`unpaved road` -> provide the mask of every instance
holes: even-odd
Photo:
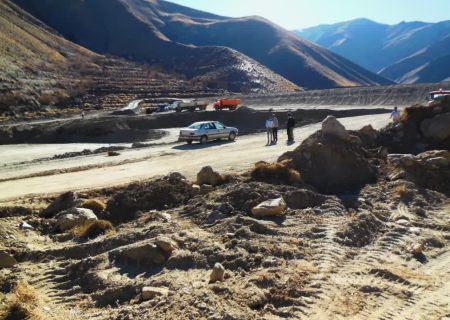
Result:
[[[295,129],[296,144],[286,145],[285,141],[286,137],[284,130],[279,134],[280,140],[279,145],[265,146],[266,140],[265,134],[255,134],[239,137],[234,143],[224,142],[215,142],[204,145],[195,144],[190,146],[179,144],[171,144],[142,149],[125,151],[119,157],[115,158],[98,155],[28,164],[24,167],[16,168],[3,167],[0,172],[3,182],[0,182],[0,201],[6,201],[25,196],[58,193],[70,190],[83,190],[123,184],[173,172],[179,172],[192,179],[203,166],[210,165],[221,172],[238,172],[250,168],[256,161],[275,161],[282,153],[295,149],[301,141],[320,128],[320,123]],[[388,121],[388,117],[384,114],[344,118],[340,121],[349,129],[358,129],[371,123],[374,128],[383,127]],[[70,172],[61,172],[61,167]],[[25,176],[30,178],[17,179]]]

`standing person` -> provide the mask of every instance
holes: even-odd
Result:
[[[265,125],[267,132],[267,145],[270,145],[272,143],[273,139],[273,121],[272,117],[269,117],[266,121]]]
[[[85,115],[85,113],[86,112],[82,111],[81,116],[82,119],[84,119]]]
[[[275,114],[272,114],[273,128],[273,142],[276,144],[278,140],[278,129],[279,125],[278,120]]]
[[[392,118],[394,122],[399,122],[401,120],[401,116],[400,112],[397,107],[394,107],[394,110],[391,112],[390,117],[391,118]]]
[[[295,119],[294,119],[292,114],[290,113],[288,113],[287,128],[288,143],[293,142],[294,140],[293,134],[293,130],[295,126]]]

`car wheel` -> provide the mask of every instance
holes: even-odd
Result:
[[[228,140],[230,141],[234,141],[236,137],[236,133],[235,132],[231,132],[229,135]]]
[[[200,143],[203,144],[207,143],[208,141],[208,137],[205,135],[203,135],[200,139]]]
[[[192,142],[194,141],[190,140],[185,141],[188,143],[186,144],[190,144],[188,145],[192,144]]]

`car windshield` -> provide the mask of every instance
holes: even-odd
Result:
[[[195,130],[201,129],[199,128],[203,125],[200,123],[195,123],[191,125],[187,128],[193,129],[197,129]]]

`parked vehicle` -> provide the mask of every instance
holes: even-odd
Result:
[[[210,103],[207,101],[203,101],[195,99],[191,101],[175,101],[172,108],[177,112],[182,112],[183,110],[187,110],[192,112],[196,110],[196,109],[201,110],[206,110],[207,106]]]
[[[217,121],[204,121],[202,122],[197,122],[192,124],[188,127],[180,130],[179,141],[186,141],[189,145],[194,141],[198,141],[203,144],[211,140],[220,139],[224,138],[229,140],[233,142],[238,134],[238,129],[233,127],[228,127]]]
[[[239,105],[241,102],[241,100],[239,99],[231,99],[224,98],[217,100],[213,105],[215,110],[218,111],[222,110],[227,109],[231,111],[236,110]]]
[[[445,100],[450,101],[450,91],[441,89],[439,90],[430,92],[427,99],[428,101],[428,106],[432,107],[433,106],[438,105],[443,101]]]

